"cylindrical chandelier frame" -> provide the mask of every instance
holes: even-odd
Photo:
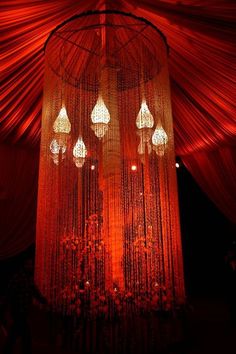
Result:
[[[45,77],[38,195],[36,262],[36,280],[40,288],[56,310],[87,317],[104,316],[108,318],[119,315],[173,309],[184,303],[184,289],[182,257],[171,106],[167,57],[168,49],[164,35],[149,22],[133,15],[117,11],[96,11],[74,16],[53,30],[45,44]]]

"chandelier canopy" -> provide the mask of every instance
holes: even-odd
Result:
[[[167,60],[167,45],[164,37],[151,23],[130,14],[113,11],[87,13],[75,16],[58,27],[50,34],[45,46],[45,79],[39,181],[36,259],[36,280],[41,290],[57,310],[79,315],[94,316],[102,315],[108,317],[131,312],[140,313],[174,308],[184,302],[184,289],[176,178],[172,120]]]

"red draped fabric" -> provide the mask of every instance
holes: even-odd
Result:
[[[0,219],[0,259],[8,258],[27,248],[33,242],[35,235],[36,211],[37,197],[38,157],[38,149],[28,149],[7,145],[0,145],[0,152]]]
[[[222,211],[226,215],[234,222],[235,220],[235,207],[236,199],[235,193],[236,189],[235,167],[236,165],[236,155],[234,150],[227,146],[207,152],[202,150],[191,155],[186,155],[184,160],[186,166],[201,187]]]
[[[112,8],[133,13],[138,16],[144,17],[158,27],[165,35],[170,48],[169,62],[175,135],[176,154],[179,155],[198,183],[228,218],[236,223],[236,197],[235,178],[236,174],[235,151],[236,122],[235,115],[235,73],[236,51],[235,45],[236,31],[235,21],[236,17],[236,2],[232,0],[184,0],[180,1],[170,0],[157,1],[153,0],[106,1],[42,0],[27,1],[23,0],[1,1],[0,18],[1,41],[0,52],[1,63],[0,122],[0,142],[24,145],[25,156],[22,149],[13,148],[2,147],[0,151],[1,169],[0,176],[2,195],[18,190],[26,193],[8,205],[8,214],[12,210],[12,216],[18,210],[17,218],[12,218],[8,228],[5,215],[5,200],[1,198],[0,215],[4,215],[4,225],[1,224],[1,239],[9,240],[1,243],[1,257],[10,256],[27,247],[34,237],[30,232],[21,232],[19,225],[29,225],[32,220],[32,211],[29,206],[35,197],[37,179],[30,171],[24,181],[23,177],[26,169],[37,170],[38,157],[32,158],[36,150],[31,150],[39,145],[43,85],[44,61],[43,46],[50,32],[58,25],[75,14],[90,10]],[[9,167],[17,153],[21,157],[14,166]],[[19,177],[13,181],[11,174]],[[5,170],[6,160],[8,168]]]

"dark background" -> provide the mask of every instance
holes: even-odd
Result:
[[[177,170],[181,227],[185,277],[185,281],[187,296],[194,297],[220,297],[225,295],[227,276],[225,264],[225,257],[229,248],[235,239],[236,233],[236,226],[227,219],[208,198],[204,192],[198,186],[183,164],[179,160],[180,166]]]

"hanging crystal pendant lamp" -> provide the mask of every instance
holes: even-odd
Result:
[[[53,162],[57,165],[59,165],[60,159],[60,155],[62,160],[65,158],[65,153],[67,149],[67,145],[68,137],[70,133],[71,129],[71,124],[68,117],[66,109],[64,104],[63,104],[57,117],[53,124],[53,130],[55,134],[50,144],[50,149],[52,156]]]
[[[75,162],[76,167],[80,168],[83,167],[87,153],[87,150],[82,138],[83,137],[79,137],[73,149],[74,162]]]
[[[163,127],[159,124],[158,124],[152,136],[152,139],[153,149],[156,153],[159,156],[163,156],[165,151],[166,146],[168,142],[168,137]]]
[[[63,104],[57,117],[53,124],[53,130],[55,133],[64,134],[69,134],[71,130],[71,124],[68,117],[65,105]]]
[[[150,142],[151,137],[152,133],[152,128],[154,124],[154,119],[147,105],[145,98],[143,98],[139,112],[136,119],[136,125],[138,129],[137,133],[140,137],[140,143],[138,147],[138,152],[141,156],[145,154],[145,146],[147,146],[148,155],[149,154],[150,154],[152,150]]]
[[[67,148],[65,144],[61,142],[61,143],[58,142],[56,138],[55,138],[51,141],[50,146],[50,150],[52,154],[52,158],[54,163],[57,165],[58,165],[60,160],[59,158],[60,152],[63,160],[65,157],[65,153]]]
[[[110,121],[110,114],[107,108],[101,95],[99,95],[96,103],[92,111],[91,116],[92,123],[91,127],[94,132],[95,136],[96,136],[100,139],[103,138],[106,133],[108,129],[108,125]]]

